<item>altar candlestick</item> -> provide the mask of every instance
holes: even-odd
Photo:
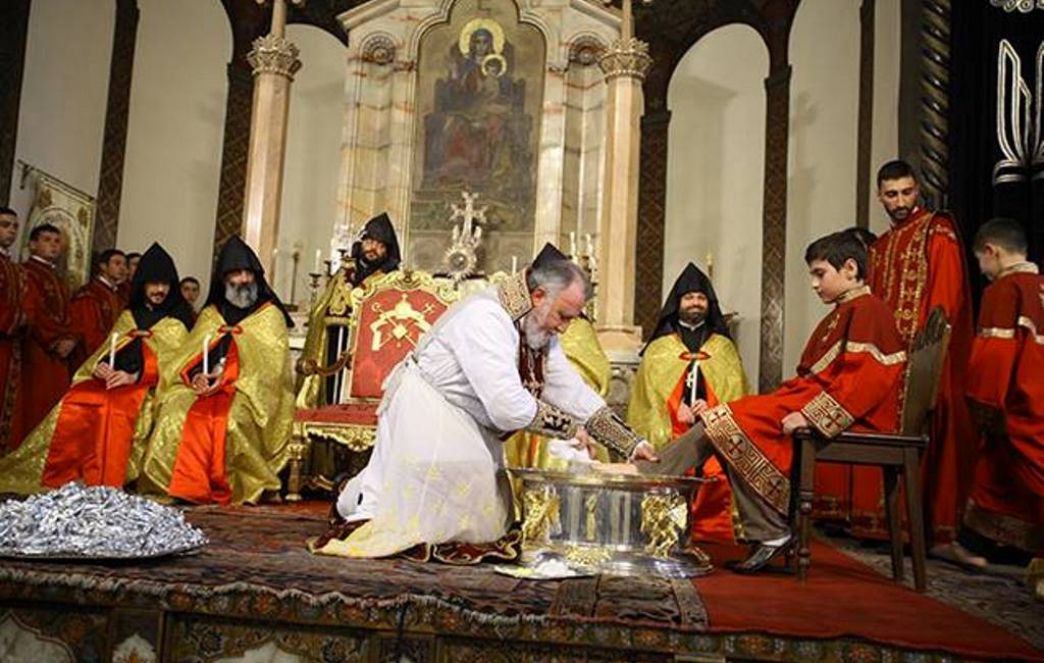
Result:
[[[569,235],[570,241],[570,258],[574,259],[577,257],[576,234],[574,231],[570,231]]]
[[[516,274],[517,272],[517,268],[518,260],[517,256],[512,256],[512,264],[511,271],[512,275]]]
[[[713,268],[714,266],[712,253],[708,252],[706,259],[707,270],[708,274],[707,274],[709,279],[713,280]]]
[[[313,272],[319,274],[322,260],[322,253],[321,249],[317,249],[315,253],[314,265]]]

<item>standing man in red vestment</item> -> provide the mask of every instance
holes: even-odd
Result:
[[[139,264],[142,258],[142,254],[137,252],[130,252],[125,254],[126,270],[126,275],[124,279],[118,286],[118,291],[120,296],[123,300],[125,307],[129,302],[131,291],[131,284]]]
[[[949,350],[944,363],[937,401],[930,427],[932,441],[921,464],[928,524],[935,544],[945,544],[953,539],[970,482],[975,444],[974,432],[964,395],[965,376],[972,336],[972,314],[962,247],[953,218],[948,214],[919,207],[919,185],[912,167],[903,161],[891,161],[880,168],[877,178],[879,198],[893,225],[871,246],[868,282],[873,293],[885,301],[894,313],[896,325],[907,350],[934,307],[941,306],[952,329]],[[856,468],[853,472],[853,533],[858,536],[887,537],[883,512],[883,481],[878,468]],[[904,390],[899,390],[899,407],[905,398]]]
[[[85,360],[107,340],[107,335],[125,306],[126,302],[119,292],[119,288],[127,279],[127,261],[124,253],[116,249],[108,249],[100,254],[95,265],[96,275],[91,281],[83,286],[74,294],[70,307],[70,316],[74,333],[78,338],[79,342],[71,362],[77,366]]]
[[[991,557],[1012,551],[1022,564],[1044,551],[1044,281],[1036,265],[1027,261],[1027,240],[1021,225],[1016,220],[999,218],[982,225],[972,246],[982,272],[992,283],[983,292],[977,333],[969,363],[967,393],[982,424],[983,442],[975,468],[974,479],[957,542],[952,545],[953,559],[966,566],[982,569]]]
[[[746,539],[755,544],[748,558],[730,568],[739,573],[754,573],[765,567],[771,560],[792,548],[794,540],[787,521],[790,504],[790,479],[793,450],[792,432],[810,426],[829,438],[848,430],[891,432],[898,426],[897,391],[907,356],[887,305],[869,291],[863,280],[867,261],[865,246],[851,233],[840,232],[818,239],[807,248],[805,257],[815,293],[834,309],[817,325],[801,356],[796,375],[770,394],[750,396],[705,411],[692,429],[663,448],[658,461],[637,463],[641,472],[677,475],[715,455],[725,466]]]
[[[11,260],[9,251],[15,240],[19,225],[18,217],[12,208],[0,207],[0,455],[4,454],[7,448],[11,431],[12,418],[15,410],[21,363],[21,344],[17,334],[24,320],[21,304],[24,293],[24,281],[19,266]]]
[[[26,292],[23,304],[26,320],[22,352],[22,364],[18,402],[14,418],[10,449],[17,448],[26,434],[33,430],[65,393],[69,386],[71,378],[68,359],[77,344],[69,319],[70,293],[65,281],[56,272],[54,261],[62,252],[62,238],[60,230],[51,224],[42,224],[32,229],[29,238],[30,258],[21,265],[26,282]]]

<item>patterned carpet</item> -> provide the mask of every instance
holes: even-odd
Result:
[[[1044,652],[1044,602],[1036,600],[1024,581],[1025,569],[1020,567],[993,565],[984,573],[969,573],[949,563],[929,558],[928,563],[928,595],[965,612],[988,621],[1022,637],[1040,650]],[[824,539],[847,555],[869,566],[886,577],[891,577],[891,559],[886,544],[865,545],[854,539],[842,536],[828,537]],[[912,579],[912,561],[906,556],[905,576]]]

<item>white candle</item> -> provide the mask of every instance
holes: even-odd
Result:
[[[591,233],[585,233],[585,247],[588,257],[593,257],[594,251]]]
[[[205,376],[209,376],[209,347],[211,338],[211,334],[206,334],[203,340],[202,347],[202,372]]]
[[[117,344],[118,337],[118,333],[113,333],[111,336],[111,340],[109,356],[109,364],[110,368],[115,369],[115,360]]]
[[[322,254],[321,249],[317,249],[315,253],[314,265],[313,269],[313,273],[320,273],[321,261],[322,260],[321,256]]]
[[[513,275],[517,273],[517,268],[518,260],[517,256],[512,255],[512,263],[511,272]]]
[[[570,231],[569,235],[570,241],[570,257],[574,259],[577,255],[576,238],[576,234],[574,231]]]

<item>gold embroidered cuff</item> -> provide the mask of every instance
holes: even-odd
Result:
[[[629,458],[642,438],[628,427],[608,405],[593,413],[584,425],[586,432],[597,442],[620,454],[625,458]]]
[[[552,405],[538,400],[536,414],[532,422],[526,427],[526,431],[547,437],[559,439],[571,439],[575,437],[580,424],[570,415]]]
[[[836,436],[848,428],[854,423],[855,419],[851,414],[826,392],[822,392],[801,408],[801,412],[810,423],[821,433],[828,438]]]

